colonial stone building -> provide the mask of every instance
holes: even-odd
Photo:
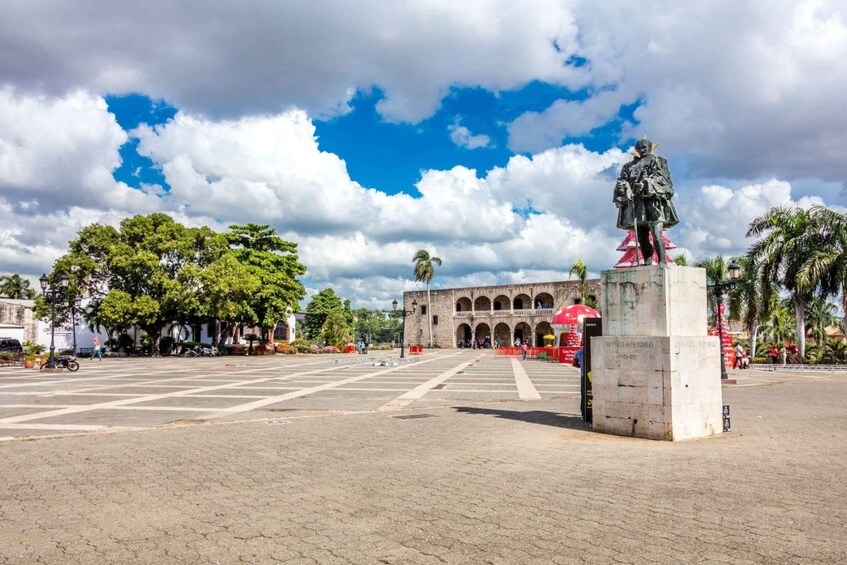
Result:
[[[513,344],[517,340],[528,340],[532,346],[543,346],[543,336],[554,333],[550,323],[555,312],[562,307],[576,303],[580,298],[579,281],[558,281],[552,282],[430,290],[433,326],[433,345],[444,348],[454,348],[461,342],[488,338],[489,343]],[[427,316],[427,292],[423,290],[404,293],[404,306],[406,311],[411,311],[413,300],[418,303],[416,310],[405,318],[404,343],[427,345],[429,340]],[[587,295],[600,298],[600,279],[586,280]]]

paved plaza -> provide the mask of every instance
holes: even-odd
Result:
[[[0,563],[709,563],[847,563],[847,373],[731,371],[738,384],[724,387],[724,402],[732,409],[732,432],[715,438],[672,443],[595,434],[578,416],[578,372],[573,367],[533,360],[524,362],[494,356],[491,351],[434,350],[396,365],[397,354],[374,352],[368,355],[83,360],[79,373],[45,373],[0,367]]]

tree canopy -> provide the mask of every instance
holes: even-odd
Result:
[[[268,226],[232,226],[230,234],[219,234],[207,227],[185,227],[162,212],[125,218],[118,228],[96,224],[83,228],[69,245],[69,252],[56,261],[53,276],[66,272],[71,280],[68,292],[70,297],[86,294],[92,300],[85,317],[92,326],[101,326],[114,333],[136,325],[149,334],[155,355],[159,337],[167,325],[176,322],[189,323],[215,317],[230,323],[271,324],[303,295],[302,285],[295,278],[306,270],[297,260],[295,244],[283,241]]]
[[[322,328],[329,314],[334,312],[341,315],[341,319],[346,321],[344,314],[344,307],[341,300],[337,295],[334,290],[330,288],[326,288],[313,296],[306,309],[303,325],[306,334],[309,339],[315,339],[321,336]]]
[[[305,297],[305,289],[297,278],[306,273],[306,268],[298,259],[296,243],[283,240],[271,226],[250,223],[242,226],[230,225],[230,232],[224,234],[234,256],[241,264],[258,282],[258,288],[253,292],[248,300],[247,308],[253,312],[259,324],[264,328],[270,328],[285,317],[288,312],[299,309],[299,302]]]

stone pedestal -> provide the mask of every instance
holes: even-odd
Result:
[[[596,431],[643,438],[672,441],[716,435],[722,432],[722,391],[720,375],[719,339],[707,335],[706,312],[706,278],[704,269],[672,265],[662,266],[657,265],[603,272],[603,336],[592,338],[593,427]]]

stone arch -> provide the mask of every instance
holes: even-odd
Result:
[[[493,302],[493,311],[506,311],[511,310],[511,300],[505,295],[498,295]]]
[[[533,305],[535,309],[552,309],[554,306],[554,299],[552,295],[546,292],[540,292],[534,297],[533,301]]]
[[[514,310],[530,309],[531,305],[531,301],[530,297],[526,294],[522,293],[514,297],[513,302],[512,300]]]
[[[532,329],[528,323],[524,322],[520,322],[515,326],[514,335],[514,339],[519,339],[522,341],[532,338]]]
[[[491,312],[491,303],[490,299],[486,296],[480,296],[475,299],[473,306],[474,312]]]
[[[472,304],[471,300],[467,297],[462,297],[456,301],[455,308],[455,312],[471,312],[472,308]]]
[[[456,331],[457,341],[461,341],[462,343],[461,347],[465,347],[469,343],[472,338],[472,331],[470,325],[466,323],[461,323],[458,327]]]
[[[535,330],[535,347],[543,347],[545,344],[543,337],[545,335],[554,335],[553,329],[550,323],[546,321],[542,321],[537,324]]]
[[[495,325],[494,332],[494,341],[499,340],[502,346],[508,346],[512,345],[511,330],[508,324],[501,322]]]
[[[491,330],[489,325],[483,322],[477,325],[475,331],[475,338],[476,340],[488,338],[488,342],[491,343]]]

